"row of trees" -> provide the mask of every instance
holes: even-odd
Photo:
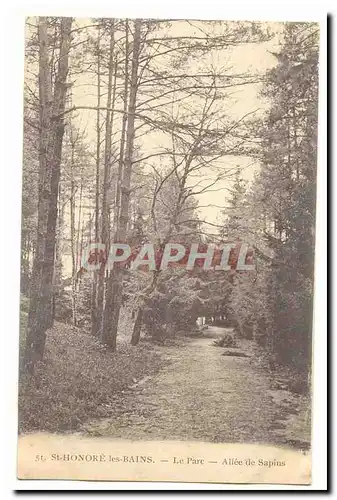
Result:
[[[259,131],[262,165],[249,189],[239,177],[234,185],[231,200],[231,213],[225,215],[225,234],[249,235],[255,246],[258,266],[256,280],[243,275],[238,277],[230,298],[231,307],[235,314],[243,334],[250,335],[254,332],[260,342],[265,345],[275,361],[288,364],[307,374],[311,361],[311,342],[314,265],[315,211],[317,136],[318,96],[318,27],[314,24],[290,23],[285,26],[282,50],[276,55],[277,65],[267,73],[263,93],[264,98],[269,99],[270,109],[265,118],[256,122],[253,129]]]
[[[22,290],[31,296],[25,358],[26,368],[31,371],[43,356],[46,333],[65,298],[63,289],[64,253],[67,249],[71,258],[71,318],[74,325],[80,325],[85,307],[90,306],[90,331],[111,349],[115,350],[121,307],[126,304],[133,313],[132,345],[138,343],[142,326],[160,338],[171,330],[195,321],[197,316],[222,311],[231,316],[242,333],[268,339],[272,352],[286,350],[294,331],[300,346],[308,345],[306,324],[299,333],[297,322],[290,330],[282,320],[283,303],[291,302],[292,316],[300,318],[311,299],[315,174],[315,135],[317,91],[317,43],[314,24],[285,24],[283,50],[274,56],[279,63],[266,75],[235,72],[227,62],[236,46],[266,42],[273,36],[266,27],[257,23],[97,19],[78,22],[70,18],[41,18],[28,20],[23,200],[22,251]],[[237,238],[254,242],[259,262],[257,276],[208,275],[200,270],[188,274],[182,270],[128,274],[118,267],[107,271],[104,258],[97,273],[89,277],[81,269],[78,257],[85,245],[92,241],[104,243],[108,252],[112,241],[126,242],[134,246],[151,240],[160,246],[171,240],[179,242],[218,242]],[[271,110],[264,119],[249,111],[238,118],[227,111],[233,92],[247,85],[262,83]],[[226,180],[232,184],[231,199],[218,225],[202,219],[198,202],[199,196],[217,189]],[[262,167],[249,191],[231,160],[248,156],[260,160]]]

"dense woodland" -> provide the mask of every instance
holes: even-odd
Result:
[[[42,17],[27,19],[23,170],[21,293],[28,317],[23,346],[23,371],[31,375],[44,356],[47,334],[56,322],[66,323],[94,338],[118,356],[118,339],[121,329],[136,350],[143,335],[159,342],[195,328],[197,316],[224,320],[235,327],[238,337],[252,339],[264,350],[271,363],[288,365],[306,375],[310,372],[314,250],[318,82],[318,26],[310,23],[278,23],[276,32],[268,23],[137,19],[82,19]],[[189,271],[181,268],[130,273],[118,267],[108,271],[103,257],[99,270],[91,274],[82,269],[79,256],[90,242],[103,242],[107,247],[118,240],[134,247],[149,241],[163,246],[167,241],[213,243],[244,240],[254,248],[256,269],[254,273]],[[237,72],[231,57],[238,46],[268,43],[277,38],[279,48],[272,53],[274,64],[267,72]],[[262,111],[250,110],[237,117],[228,111],[237,90],[258,84]],[[222,188],[227,182],[217,222],[206,219],[200,196],[209,193],[207,204],[212,205],[212,192]],[[245,175],[241,159],[251,159],[255,169],[249,180]]]

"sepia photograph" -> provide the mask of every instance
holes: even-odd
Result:
[[[232,483],[311,484],[312,337],[314,285],[320,26],[319,22],[296,22],[131,18],[27,17],[25,25],[25,50],[22,177],[18,462],[19,479],[63,479]]]

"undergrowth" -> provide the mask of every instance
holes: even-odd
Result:
[[[94,418],[105,417],[114,395],[119,394],[141,378],[156,373],[162,365],[161,357],[153,346],[140,344],[135,348],[125,342],[119,343],[117,352],[113,353],[109,352],[93,337],[69,326],[61,323],[56,323],[54,328],[48,332],[46,343],[44,360],[36,366],[34,376],[30,377],[21,373],[20,379],[19,398],[19,432],[25,432],[35,430],[45,430],[55,432],[67,430],[76,430],[82,423]]]

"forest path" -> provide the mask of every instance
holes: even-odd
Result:
[[[205,332],[207,337],[188,339],[180,346],[159,347],[169,361],[156,376],[142,380],[111,402],[111,417],[86,424],[83,429],[86,433],[133,440],[198,440],[213,442],[287,443],[283,430],[287,425],[277,420],[284,418],[284,406],[280,405],[280,397],[275,397],[275,393],[281,393],[281,403],[286,391],[271,391],[271,384],[268,374],[253,365],[248,357],[223,356],[224,349],[212,345],[213,340],[222,334],[227,329],[211,326]],[[249,353],[249,342],[239,349]]]

